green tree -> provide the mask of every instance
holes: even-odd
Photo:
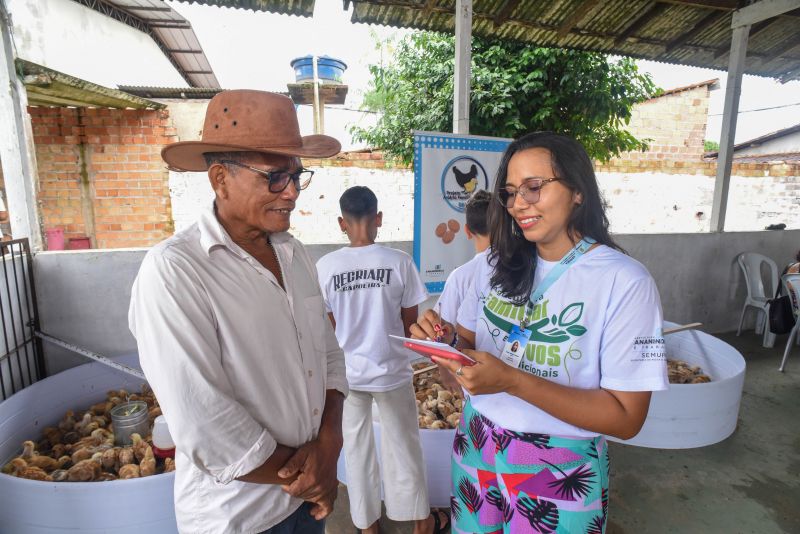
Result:
[[[625,151],[647,149],[646,140],[638,140],[623,128],[630,120],[632,106],[659,93],[649,75],[639,72],[635,62],[627,57],[613,61],[603,54],[557,49],[533,47],[525,44],[474,38],[472,48],[470,130],[472,134],[513,138],[530,131],[549,130],[572,136],[582,142],[591,157],[604,161]],[[377,125],[370,127],[352,126],[350,130],[355,139],[385,150],[388,154],[408,163],[413,159],[412,130],[451,131],[455,45],[453,36],[430,32],[415,32],[405,36],[396,46],[391,64],[370,65],[372,79],[362,107],[381,113]]]
[[[717,141],[709,140],[704,140],[704,151],[707,152],[719,151],[719,144]]]

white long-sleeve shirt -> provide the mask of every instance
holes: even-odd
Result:
[[[137,341],[141,366],[159,401],[176,445],[175,507],[179,529],[186,533],[262,532],[290,515],[302,503],[274,485],[248,483],[235,480],[263,464],[273,453],[278,443],[296,448],[318,436],[327,388],[347,393],[344,357],[326,315],[314,265],[301,243],[286,233],[270,236],[284,276],[285,292],[270,271],[234,243],[210,209],[206,210],[197,223],[152,248],[145,257],[133,287],[128,322]]]

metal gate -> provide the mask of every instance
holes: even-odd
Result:
[[[35,334],[39,328],[39,320],[34,281],[32,258],[28,238],[0,242],[0,325],[2,329],[0,335],[0,401],[4,400],[18,391],[45,377],[46,373],[41,340]]]

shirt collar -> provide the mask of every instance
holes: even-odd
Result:
[[[248,254],[235,243],[216,217],[215,213],[214,202],[210,206],[202,210],[198,223],[198,227],[200,234],[200,242],[203,249],[209,256],[212,249],[216,247],[223,247],[227,248],[241,257]],[[292,258],[291,235],[287,232],[278,232],[270,235],[270,239],[276,250],[283,254],[289,262]]]

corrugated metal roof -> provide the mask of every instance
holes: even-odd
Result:
[[[162,0],[72,0],[120,21],[150,35],[189,85],[193,87],[219,88],[220,85],[189,22],[181,15]],[[251,0],[252,3],[259,3],[258,0]]]
[[[540,46],[560,47],[596,51],[664,62],[724,70],[728,69],[728,53],[732,31],[730,27],[732,14],[739,2],[735,0],[681,1],[617,0],[473,0],[473,35],[527,42]],[[784,81],[800,78],[800,9],[752,26],[749,42],[746,73],[777,78]],[[454,0],[343,0],[346,9],[353,5],[352,22],[448,32],[454,32]]]
[[[14,63],[26,89],[28,104],[34,106],[75,107],[103,107],[123,109],[161,109],[166,105],[118,90],[104,87],[28,61],[17,58]]]
[[[241,9],[246,9],[256,11],[262,11],[306,17],[312,17],[315,0],[178,0],[185,3],[208,5]]]

